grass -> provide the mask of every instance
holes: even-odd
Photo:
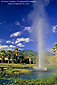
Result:
[[[0,63],[0,67],[3,67],[8,68],[10,66],[14,68],[27,68],[25,67],[30,68],[32,68],[36,66],[36,64],[24,64],[26,65],[22,64],[18,64],[8,63],[10,64],[6,63]]]
[[[17,68],[21,68],[19,69],[24,68],[32,68],[38,65],[34,64],[20,64],[8,63],[0,63],[0,67],[9,68],[7,67]],[[48,65],[49,64],[45,65],[45,67],[50,68],[57,68],[57,64],[51,65],[52,64]]]
[[[22,69],[18,69],[14,68],[16,69],[10,68],[6,70],[6,74],[10,74],[13,75],[11,74],[18,75],[23,73],[27,73],[32,72],[32,70]]]
[[[7,77],[3,78],[1,75],[0,80],[3,79],[5,79],[13,81],[15,84],[24,85],[56,85],[57,83],[57,76],[52,77],[44,79],[39,79],[33,80],[35,79],[29,80],[23,80],[18,77],[20,76],[16,77],[9,77],[5,78]],[[17,74],[17,75],[21,73],[26,73],[31,72],[31,70],[21,69],[17,69],[19,68],[23,68],[27,67],[31,68],[37,66],[34,64],[24,64],[26,65],[20,64],[15,64],[9,63],[11,64],[5,63],[0,63],[0,67],[7,67],[7,68],[11,66],[12,67],[16,67],[13,69],[14,68],[10,69],[12,68],[7,69],[6,73],[7,71],[7,73],[11,73],[15,75]],[[46,65],[47,68],[57,68],[57,65]]]

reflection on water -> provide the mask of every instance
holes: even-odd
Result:
[[[29,79],[34,79],[41,78],[39,79],[44,78],[55,76],[54,75],[54,74],[57,70],[56,68],[49,68],[48,71],[44,72],[43,70],[43,72],[33,69],[32,72],[33,73],[21,74],[19,78],[26,79],[31,80]]]
[[[0,80],[0,85],[14,85],[14,83],[9,80]]]
[[[32,71],[33,72],[29,73],[20,74],[20,77],[18,78],[30,80],[32,79],[36,79],[40,78],[38,79],[50,77],[54,76],[54,72],[57,76],[56,72],[57,70],[56,68],[49,68],[48,71],[43,72],[45,71],[41,71],[34,69],[29,69],[32,70]],[[16,85],[14,83],[9,80],[0,80],[0,85]],[[27,67],[27,69],[28,69],[28,68]],[[9,79],[9,76],[8,77]]]

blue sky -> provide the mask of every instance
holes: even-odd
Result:
[[[30,49],[36,51],[37,51],[37,40],[35,40],[32,38],[31,37],[32,30],[31,30],[33,26],[31,21],[28,17],[31,12],[32,10],[33,12],[33,4],[25,5],[15,5],[11,6],[13,5],[9,5],[6,3],[1,3],[0,1],[0,50],[4,49],[6,50],[11,49],[11,50],[15,48],[16,47],[20,48],[21,50],[24,49]],[[45,8],[46,13],[48,17],[48,21],[50,25],[49,28],[47,35],[47,39],[46,42],[47,40],[47,45],[46,47],[48,50],[52,48],[54,43],[56,43],[57,41],[57,0],[54,0],[50,2]]]

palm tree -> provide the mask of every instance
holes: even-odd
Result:
[[[16,59],[16,63],[17,63],[17,59],[18,59],[20,53],[20,49],[19,48],[15,48],[14,50]]]
[[[2,61],[3,64],[4,60],[6,52],[5,50],[1,50],[0,53]]]
[[[12,52],[11,50],[7,50],[6,54],[7,52],[8,63],[10,63],[10,60]]]
[[[12,63],[14,63],[13,60],[14,60],[16,55],[14,50],[12,53],[11,59],[12,61]]]
[[[53,50],[51,51],[56,52],[56,57],[57,55],[57,44],[56,42],[53,46],[55,47],[51,49]]]
[[[16,64],[18,59],[19,59],[20,63],[24,60],[24,57],[22,53],[19,48],[16,48],[14,49],[16,57]]]
[[[21,53],[20,55],[19,53],[19,58],[21,64],[23,60],[24,62],[24,55]]]
[[[33,57],[33,53],[28,53],[29,63],[31,64],[32,59]]]

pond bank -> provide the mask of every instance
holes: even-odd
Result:
[[[29,67],[32,67],[32,65],[30,66],[30,65],[27,65],[25,66],[24,64],[24,66],[26,68],[26,66],[28,66],[29,68],[25,69],[23,68],[23,69],[13,68],[9,65],[8,69],[6,71],[4,71],[4,73],[2,73],[2,75],[0,74],[0,80],[2,80],[3,83],[6,83],[4,85],[8,85],[8,83],[12,82],[12,84],[9,85],[17,85],[18,84],[18,85],[54,85],[55,84],[56,85],[57,84],[57,76],[56,75],[57,73],[56,74],[54,73],[54,67],[51,69],[49,65],[49,70],[48,70],[48,73],[53,73],[53,76],[51,77],[48,76],[48,78],[42,78],[41,80],[39,76],[37,79],[35,78],[34,80],[33,78],[29,79],[26,78],[26,79],[24,78],[24,79],[21,79],[21,77],[20,76],[22,75],[23,76],[23,74],[27,74],[27,76],[30,76],[29,73],[34,74],[34,77],[35,77],[35,73],[33,73],[34,72],[33,69]],[[35,71],[36,72],[36,76],[38,76],[39,72]],[[46,72],[44,73],[44,72],[42,72],[40,74],[42,73],[44,75]],[[57,68],[55,67],[56,70],[57,71]],[[10,70],[12,73],[10,74]],[[7,82],[9,80],[10,82]],[[0,81],[0,84],[2,85]],[[42,75],[40,75],[42,77]],[[21,65],[20,65],[21,68]],[[7,72],[5,73],[5,72]],[[13,75],[13,74],[15,74]],[[19,74],[19,76],[18,75]],[[22,74],[20,75],[20,74]],[[7,75],[5,76],[5,75]],[[7,81],[5,82],[5,81]],[[32,71],[31,71],[32,70]],[[32,72],[32,73],[31,72]],[[50,74],[49,74],[50,75]]]
[[[12,83],[13,84],[9,84],[10,85],[56,85],[57,83],[57,76],[54,76],[54,77],[43,79],[39,79],[33,80],[35,79],[29,80],[24,80],[17,78],[9,78],[9,79]],[[7,84],[7,82],[3,82],[5,83],[3,85],[7,85],[8,85],[8,84],[9,83],[11,82],[8,82]],[[4,80],[3,79],[3,81],[4,81]],[[8,81],[8,80],[7,79],[7,81]],[[0,82],[1,85],[3,84],[1,84]]]

